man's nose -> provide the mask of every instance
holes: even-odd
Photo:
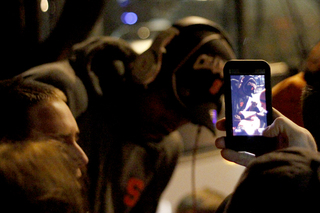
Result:
[[[80,167],[84,167],[88,164],[89,160],[87,156],[81,147],[76,143],[74,145],[75,147],[77,159],[77,162]]]

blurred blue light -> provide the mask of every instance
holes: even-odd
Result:
[[[214,125],[216,124],[218,119],[218,115],[217,110],[213,109],[209,111],[211,112],[210,113],[212,121]]]
[[[128,0],[117,0],[118,4],[122,7],[125,7],[129,5],[130,1]]]
[[[125,12],[121,15],[121,19],[124,24],[132,25],[136,23],[138,19],[137,13],[136,15],[134,12]]]

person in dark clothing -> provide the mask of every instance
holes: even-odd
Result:
[[[246,77],[242,77],[238,80],[234,78],[232,79],[231,79],[232,99],[233,104],[232,105],[233,107],[232,112],[234,112],[233,117],[233,126],[237,126],[241,119],[244,119],[243,114],[242,116],[241,111],[246,110],[249,99],[255,91],[256,87],[256,82],[253,76],[244,76]]]
[[[222,71],[225,62],[230,59],[235,58],[230,42],[225,34],[216,23],[199,17],[188,17],[178,21],[174,25],[157,36],[149,49],[140,55],[131,49],[130,45],[123,40],[109,37],[101,37],[91,38],[74,46],[73,53],[68,60],[42,65],[31,69],[21,74],[23,78],[31,79],[54,85],[66,93],[71,110],[76,109],[82,97],[88,97],[86,110],[79,114],[73,110],[80,129],[80,139],[79,144],[89,157],[88,172],[90,180],[89,198],[91,202],[92,212],[155,212],[161,195],[171,177],[182,149],[182,139],[176,128],[190,121],[205,126],[214,132],[214,128],[208,109],[220,110],[221,106],[220,99],[223,84]],[[85,86],[85,93],[80,89]]]
[[[273,98],[273,106],[275,107],[282,113],[287,117],[299,125],[308,129],[315,138],[318,144],[320,140],[320,133],[319,129],[320,119],[319,107],[320,103],[320,84],[319,86],[320,79],[319,75],[320,67],[320,41],[310,51],[302,69],[298,74],[291,76],[280,82],[272,88]]]
[[[319,168],[320,166],[320,157],[319,153],[308,149],[297,147],[293,147],[284,149],[266,154],[259,157],[250,163],[240,178],[238,183],[234,191],[227,200],[220,208],[218,212],[228,213],[239,212],[262,213],[267,213],[272,212],[276,213],[289,212],[295,213],[306,212],[318,212],[318,202],[320,198],[319,192],[320,188]]]
[[[310,131],[314,137],[317,143],[319,149],[320,139],[320,133],[319,129],[320,121],[320,113],[319,109],[320,103],[320,75],[319,77],[320,71],[320,42],[314,46],[309,55],[306,61],[306,67],[304,71],[303,80],[305,80],[306,85],[302,90],[301,100],[302,104],[302,115],[304,127]]]
[[[249,100],[255,92],[256,88],[257,88],[257,84],[253,76],[249,74],[249,76],[232,77],[231,82],[231,86],[232,108],[232,119],[233,119],[232,123],[234,134],[241,135],[246,135],[248,134],[243,126],[243,124],[241,124],[243,120],[251,120],[251,115],[250,117],[246,116],[243,112],[248,110]]]

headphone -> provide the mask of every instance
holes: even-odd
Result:
[[[176,43],[176,46],[183,46],[180,44],[189,37],[192,32],[199,31],[197,32],[206,31],[210,34],[202,38],[201,36],[190,44],[185,46],[193,48],[189,48],[187,55],[181,54],[174,56],[176,57],[181,57],[175,61],[181,61],[172,70],[172,74],[176,72],[197,50],[207,43],[214,40],[221,41],[224,47],[226,55],[229,55],[230,59],[235,57],[230,40],[227,35],[218,24],[210,20],[200,17],[194,16],[190,16],[179,20],[168,29],[159,33],[153,42],[150,48],[140,55],[134,62],[132,66],[132,71],[133,79],[136,83],[144,85],[146,87],[155,80],[162,67],[162,59],[164,53],[168,53],[167,48],[173,44],[171,43]]]
[[[201,17],[194,16],[190,16],[185,18],[181,19],[176,22],[168,29],[159,33],[148,50],[138,56],[132,64],[132,80],[136,83],[142,85],[147,89],[157,82],[170,84],[176,98],[182,106],[190,111],[199,111],[198,106],[204,103],[210,102],[209,98],[206,100],[195,100],[202,96],[200,90],[198,95],[188,96],[189,91],[194,91],[201,87],[201,84],[194,84],[192,75],[189,73],[205,73],[200,70],[214,67],[215,65],[220,66],[220,73],[213,73],[217,76],[222,79],[222,69],[224,64],[220,62],[236,58],[229,38],[219,25],[212,21]],[[222,90],[218,92],[216,99],[221,96]],[[162,82],[163,79],[169,79],[171,82]],[[201,117],[201,113],[196,113],[196,117]],[[218,100],[211,100],[213,102],[218,102]],[[200,80],[207,80],[205,77]],[[209,82],[211,87],[213,82]],[[219,108],[219,106],[214,106],[214,108]],[[197,121],[195,123],[204,123]]]

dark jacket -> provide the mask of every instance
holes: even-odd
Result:
[[[107,37],[100,37],[88,40],[75,46],[73,54],[68,60],[42,65],[31,69],[21,74],[22,76],[54,85],[66,93],[71,111],[76,118],[80,131],[80,139],[79,144],[87,154],[89,159],[88,169],[89,185],[88,198],[93,212],[135,212],[139,213],[148,212],[155,212],[160,197],[170,179],[180,153],[182,149],[182,140],[180,135],[176,130],[167,136],[160,142],[148,141],[142,141],[135,137],[131,128],[135,122],[124,116],[123,110],[135,110],[124,104],[125,87],[126,79],[130,73],[128,63],[136,57],[136,53],[124,41]]]

